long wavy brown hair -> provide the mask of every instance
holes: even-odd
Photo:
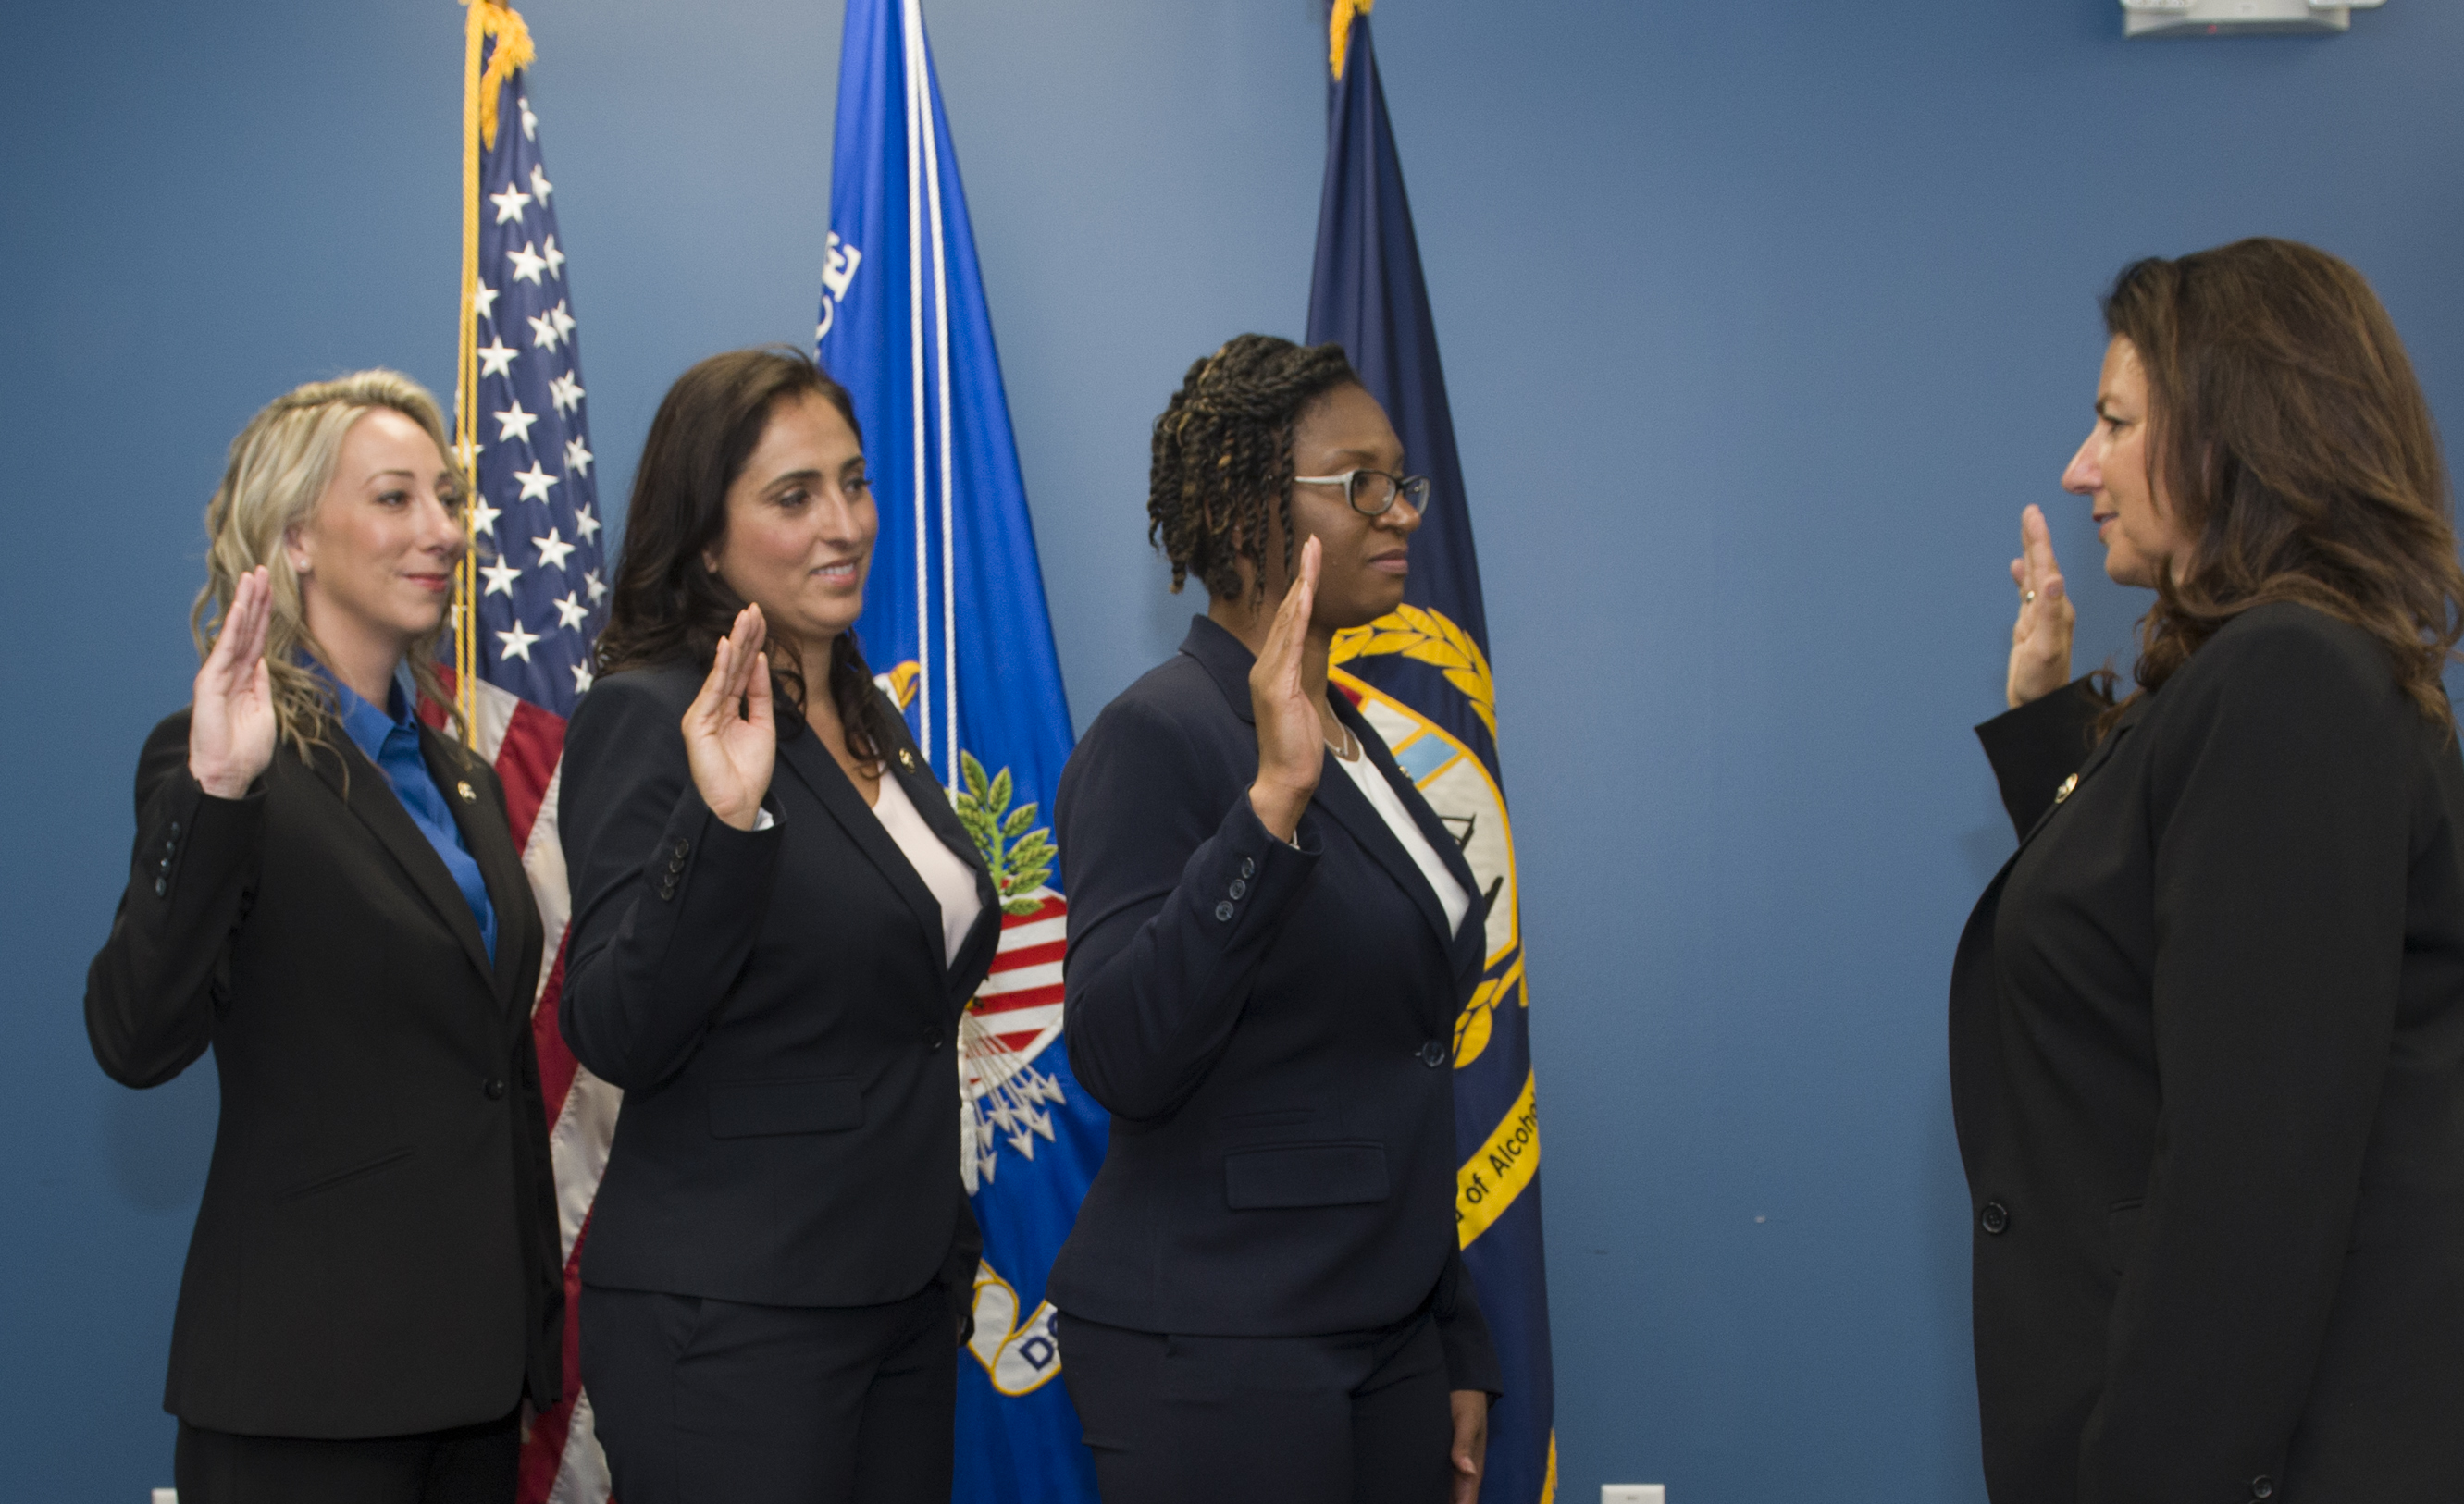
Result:
[[[2123,269],[2101,303],[2108,334],[2130,341],[2149,381],[2149,476],[2193,543],[2160,578],[2157,602],[2140,623],[2135,699],[2159,687],[2225,624],[2251,607],[2297,600],[2366,630],[2383,643],[2400,684],[2426,718],[2446,724],[2452,714],[2440,676],[2464,630],[2464,569],[2458,566],[2448,483],[2433,422],[2401,341],[2379,299],[2357,271],[2331,254],[2290,241],[2255,237],[2171,260],[2150,257]]]
[[[702,360],[677,379],[657,409],[634,477],[607,621],[595,645],[596,673],[610,673],[685,659],[707,671],[718,642],[747,602],[702,560],[726,533],[726,493],[747,464],[778,404],[805,393],[820,394],[863,440],[850,395],[801,351],[781,346],[733,351]],[[825,686],[844,728],[848,752],[857,761],[878,765],[890,739],[874,684],[850,629],[833,639]],[[803,729],[807,672],[795,643],[774,631],[767,640],[779,737],[789,740]]]

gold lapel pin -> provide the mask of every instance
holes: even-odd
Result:
[[[902,747],[898,754],[901,767],[913,773],[915,766],[912,753]]]
[[[2077,773],[2066,777],[2056,793],[2055,801],[2057,804],[2066,800],[2079,785],[2079,780]]]
[[[476,802],[476,795],[471,783],[466,780],[457,782],[457,792],[461,799],[467,802]]]

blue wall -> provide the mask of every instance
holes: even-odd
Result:
[[[2048,502],[2084,611],[2087,656],[2123,655],[2137,601],[2101,581],[2082,516],[2055,482],[2086,425],[2100,340],[2092,294],[2123,260],[2265,231],[2316,241],[2359,264],[2388,301],[2450,432],[2464,398],[2456,7],[2397,0],[2338,39],[2123,44],[2111,1],[1554,5],[1389,0],[1377,36],[1432,285],[1481,536],[1528,905],[1567,1501],[1615,1480],[1666,1480],[1677,1502],[1979,1500],[1966,1315],[1966,1219],[1943,1066],[1943,987],[1957,926],[2011,842],[1968,726],[1998,708],[2016,509]],[[133,753],[147,725],[185,700],[202,508],[230,436],[261,402],[298,381],[382,361],[448,388],[455,280],[460,9],[449,3],[122,4],[10,7],[0,74],[0,263],[10,552],[0,785],[11,791],[0,884],[0,1498],[130,1502],[169,1478],[170,1426],[156,1408],[174,1289],[214,1120],[209,1071],[142,1095],[107,1083],[86,1055],[77,999],[123,871]],[[1146,425],[1188,360],[1240,329],[1297,332],[1304,312],[1320,164],[1322,34],[1313,0],[930,0],[938,60],[971,197],[1074,709],[1082,723],[1177,640],[1182,616],[1142,537]],[[703,353],[811,331],[825,206],[837,8],[775,0],[534,0],[535,99],[566,231],[587,385],[611,498],[668,379]]]

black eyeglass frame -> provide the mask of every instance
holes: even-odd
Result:
[[[1390,511],[1397,497],[1407,495],[1415,510],[1425,512],[1432,483],[1427,476],[1401,476],[1364,467],[1327,476],[1293,476],[1293,484],[1331,485],[1340,487],[1350,508],[1363,516],[1377,517]],[[1365,475],[1385,479],[1389,484],[1381,503],[1374,508],[1363,506],[1358,498],[1358,480]]]

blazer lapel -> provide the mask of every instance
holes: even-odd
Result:
[[[385,849],[437,916],[455,936],[493,993],[502,995],[474,916],[441,859],[412,820],[379,767],[343,736],[340,748],[321,751],[311,758],[318,774]]]
[[[1327,755],[1313,802],[1326,809],[1386,871],[1417,905],[1443,951],[1452,957],[1454,937],[1447,929],[1443,910],[1430,885],[1407,851],[1331,751]],[[1362,756],[1371,756],[1372,742],[1363,739]]]
[[[1462,853],[1462,842],[1438,816],[1418,788],[1400,769],[1393,753],[1348,695],[1336,691],[1333,704],[1339,718],[1360,738],[1365,753],[1373,757],[1375,770],[1382,775],[1465,896],[1468,905],[1463,921],[1447,939],[1454,951],[1457,970],[1478,966],[1486,954],[1485,937],[1487,897],[1478,886],[1476,877]],[[1443,932],[1443,905],[1436,905],[1441,928]]]
[[[781,745],[780,754],[912,912],[919,926],[919,937],[927,941],[935,974],[943,970],[942,932],[939,905],[816,733],[805,729]]]
[[[2045,829],[2088,780],[2106,765],[2128,733],[2144,716],[2154,698],[2145,697],[2127,710],[2100,744],[2092,751],[2068,788],[2038,818],[2021,839],[2012,860]]]
[[[486,781],[466,762],[462,753],[442,735],[425,726],[421,728],[422,751],[432,778],[444,793],[465,847],[479,868],[498,923],[494,970],[498,999],[510,1009],[517,1003],[514,993],[525,951],[533,940],[535,907],[526,872],[513,844],[506,817],[488,794]],[[527,1020],[526,1006],[518,1012]]]
[[[973,973],[977,948],[990,936],[997,946],[1001,920],[1001,904],[984,855],[957,817],[945,789],[932,777],[928,763],[915,752],[905,734],[904,720],[893,710],[889,713],[899,745],[890,751],[888,775],[897,777],[913,806],[942,843],[967,864],[975,879],[980,909],[948,969],[955,978]],[[937,902],[935,908],[935,935],[940,935]]]

